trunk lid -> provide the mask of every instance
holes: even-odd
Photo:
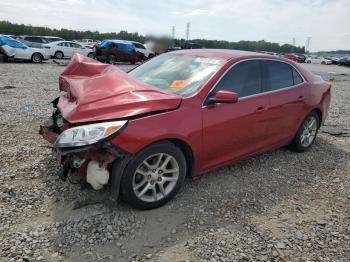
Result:
[[[70,63],[59,78],[60,97],[57,106],[63,116],[68,122],[73,123],[89,122],[123,118],[154,112],[176,109],[182,101],[182,97],[177,95],[168,93],[150,86],[130,77],[124,72],[112,65],[103,64],[90,58],[75,53]]]

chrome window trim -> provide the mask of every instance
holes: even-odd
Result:
[[[262,61],[260,60],[267,61],[275,61],[287,64],[290,66],[299,74],[303,81],[299,84],[286,87],[283,88],[270,91],[262,92],[257,94],[246,96],[239,98],[238,103],[240,100],[244,100],[262,95],[274,93],[293,88],[295,88],[305,83],[306,83],[306,81],[304,77],[296,67],[290,63],[289,62],[271,58],[248,58],[236,62],[229,67],[220,77],[216,82],[211,89],[207,94],[204,100],[203,99],[202,108],[209,106],[204,104],[206,102],[209,95],[215,88],[225,75],[236,65],[242,62],[249,61],[256,61],[254,60]]]

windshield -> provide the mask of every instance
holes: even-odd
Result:
[[[193,94],[202,87],[202,86],[218,69],[225,61],[217,59],[199,57],[195,56],[171,54],[166,54],[154,58],[148,62],[136,68],[129,73],[129,75],[144,83],[154,86],[168,92],[185,96],[189,96]]]

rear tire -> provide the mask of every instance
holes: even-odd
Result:
[[[181,187],[185,179],[187,166],[186,165],[186,160],[181,150],[171,142],[160,142],[147,147],[135,155],[124,170],[121,183],[121,191],[122,199],[134,207],[141,209],[152,209],[162,206],[174,197]]]
[[[90,54],[89,52],[87,56],[90,58],[94,58],[95,56],[93,52],[90,52]]]
[[[295,137],[290,146],[292,150],[296,151],[297,152],[304,152],[308,150],[313,144],[315,140],[320,126],[320,122],[319,115],[314,111],[312,111],[304,120],[299,128]]]
[[[107,59],[107,63],[112,64],[113,65],[117,63],[118,61],[117,57],[114,55],[109,55]]]
[[[56,59],[63,59],[64,55],[63,52],[59,51],[57,51],[54,56]]]
[[[34,53],[31,58],[31,61],[34,63],[41,63],[43,59],[43,56],[39,53]]]

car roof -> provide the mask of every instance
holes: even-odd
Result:
[[[62,37],[54,36],[43,36],[41,37],[50,38],[55,38],[64,39]]]
[[[198,56],[217,59],[226,60],[230,60],[234,58],[269,58],[274,59],[278,58],[279,60],[286,61],[285,59],[272,55],[255,52],[238,50],[226,49],[182,49],[184,50],[173,51],[170,53],[182,54]]]
[[[114,39],[110,40],[108,39],[103,41],[110,41],[116,43],[128,44],[132,44],[132,42],[127,40],[112,40]]]
[[[55,41],[50,43],[55,43],[55,44],[69,42],[69,43],[73,43],[78,44],[76,42],[64,40],[58,40],[60,41]]]

